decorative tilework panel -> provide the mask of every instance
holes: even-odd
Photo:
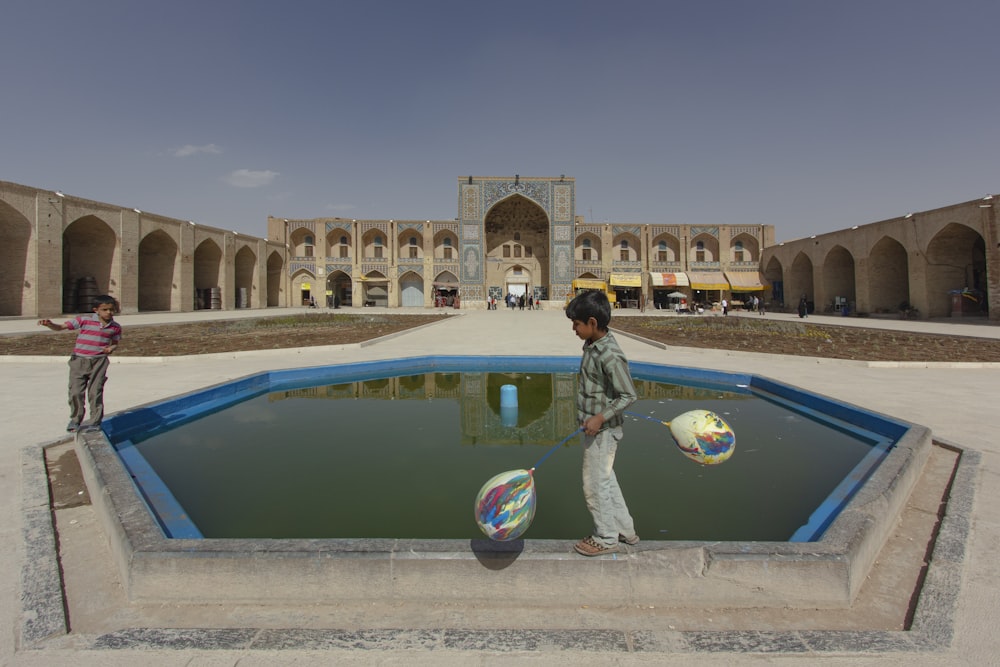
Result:
[[[554,206],[553,217],[556,222],[572,221],[572,188],[568,185],[555,185],[553,189],[554,191]]]
[[[401,232],[408,229],[414,229],[422,233],[423,229],[424,223],[397,223],[397,231]]]
[[[719,226],[691,226],[691,236],[694,237],[704,233],[719,238]]]
[[[545,210],[547,214],[551,214],[549,190],[549,183],[544,181],[522,181],[516,184],[510,180],[496,180],[483,182],[483,210],[487,210],[500,200],[514,194],[520,194],[536,202]]]
[[[480,224],[462,224],[462,236],[463,240],[474,241],[480,238]]]
[[[481,214],[479,206],[479,201],[480,187],[476,185],[463,184],[462,187],[462,218],[466,220],[477,220],[481,218]]]
[[[553,250],[554,254],[552,264],[553,274],[553,282],[569,282],[572,278],[573,263],[572,250],[568,245],[556,245]]]
[[[325,266],[327,275],[340,271],[350,276],[352,273],[352,265],[348,264],[328,264]]]
[[[341,229],[351,232],[353,224],[349,221],[328,221],[325,225],[325,229],[327,233],[328,233],[334,229]]]
[[[462,271],[461,283],[477,283],[482,280],[481,271],[481,251],[478,244],[464,244],[462,248],[462,259],[461,263]]]
[[[555,241],[570,241],[572,238],[572,227],[569,225],[553,225],[553,237]]]
[[[637,225],[632,226],[620,225],[614,225],[612,229],[613,235],[617,236],[617,235],[625,233],[634,235],[641,238],[641,228]]]

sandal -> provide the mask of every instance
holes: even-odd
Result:
[[[601,555],[610,553],[614,553],[618,551],[617,545],[610,546],[606,546],[595,541],[592,536],[588,536],[577,543],[574,547],[577,553],[588,557]]]
[[[636,534],[630,537],[626,537],[624,534],[619,534],[618,538],[619,542],[626,544],[630,546],[636,546],[640,541],[640,537]]]

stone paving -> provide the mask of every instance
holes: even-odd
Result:
[[[66,364],[61,360],[0,358],[6,439],[0,450],[0,500],[9,510],[0,524],[0,554],[7,565],[0,576],[0,619],[9,630],[0,636],[0,663],[25,665],[236,664],[321,664],[325,663],[490,664],[515,658],[553,663],[755,664],[792,659],[848,664],[994,664],[1000,644],[993,619],[1000,599],[995,583],[998,572],[1000,477],[997,437],[985,427],[1000,394],[1000,368],[989,364],[931,364],[887,366],[857,362],[680,348],[663,349],[619,335],[623,349],[632,360],[760,374],[931,428],[937,441],[963,451],[910,631],[829,631],[821,629],[769,629],[720,632],[710,628],[678,630],[601,613],[564,620],[539,612],[517,624],[496,620],[496,629],[471,627],[461,619],[484,610],[454,610],[453,620],[431,628],[415,621],[421,610],[381,610],[378,624],[345,623],[327,628],[289,627],[192,628],[180,617],[168,627],[125,630],[90,636],[66,631],[52,533],[43,529],[50,515],[38,445],[64,441]],[[106,394],[107,410],[113,412],[269,368],[286,368],[439,353],[560,355],[578,354],[580,345],[561,311],[461,311],[447,321],[365,347],[345,346],[169,359],[153,363],[119,358],[112,368]],[[865,325],[961,335],[1000,337],[1000,327],[982,323],[869,320]],[[229,313],[151,314],[120,316],[127,337],[127,326],[199,318],[260,315],[260,310]],[[0,334],[36,330],[32,321],[0,319]],[[815,322],[854,325],[861,321],[819,316]]]

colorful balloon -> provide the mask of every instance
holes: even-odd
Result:
[[[699,463],[710,465],[722,463],[732,455],[735,449],[735,434],[727,423],[715,413],[707,410],[692,410],[675,417],[670,423],[671,434],[677,446],[685,456]]]
[[[513,540],[521,536],[531,524],[535,513],[536,496],[532,471],[521,469],[498,474],[487,481],[476,496],[474,512],[476,523],[485,535],[492,540],[501,541]]]

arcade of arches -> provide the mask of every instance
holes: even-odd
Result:
[[[530,293],[549,307],[561,307],[574,282],[594,284],[619,297],[619,306],[659,307],[665,294],[707,301],[757,294],[775,308],[791,308],[804,296],[817,312],[906,313],[920,317],[1000,317],[1000,248],[992,196],[798,240],[775,243],[773,227],[761,225],[592,224],[574,215],[575,182],[568,178],[460,178],[459,217],[452,220],[267,219],[267,238],[258,238],[33,187],[0,181],[0,316],[39,317],[90,310],[89,299],[102,292],[117,297],[124,312],[282,307],[303,305],[484,308],[489,296]]]

